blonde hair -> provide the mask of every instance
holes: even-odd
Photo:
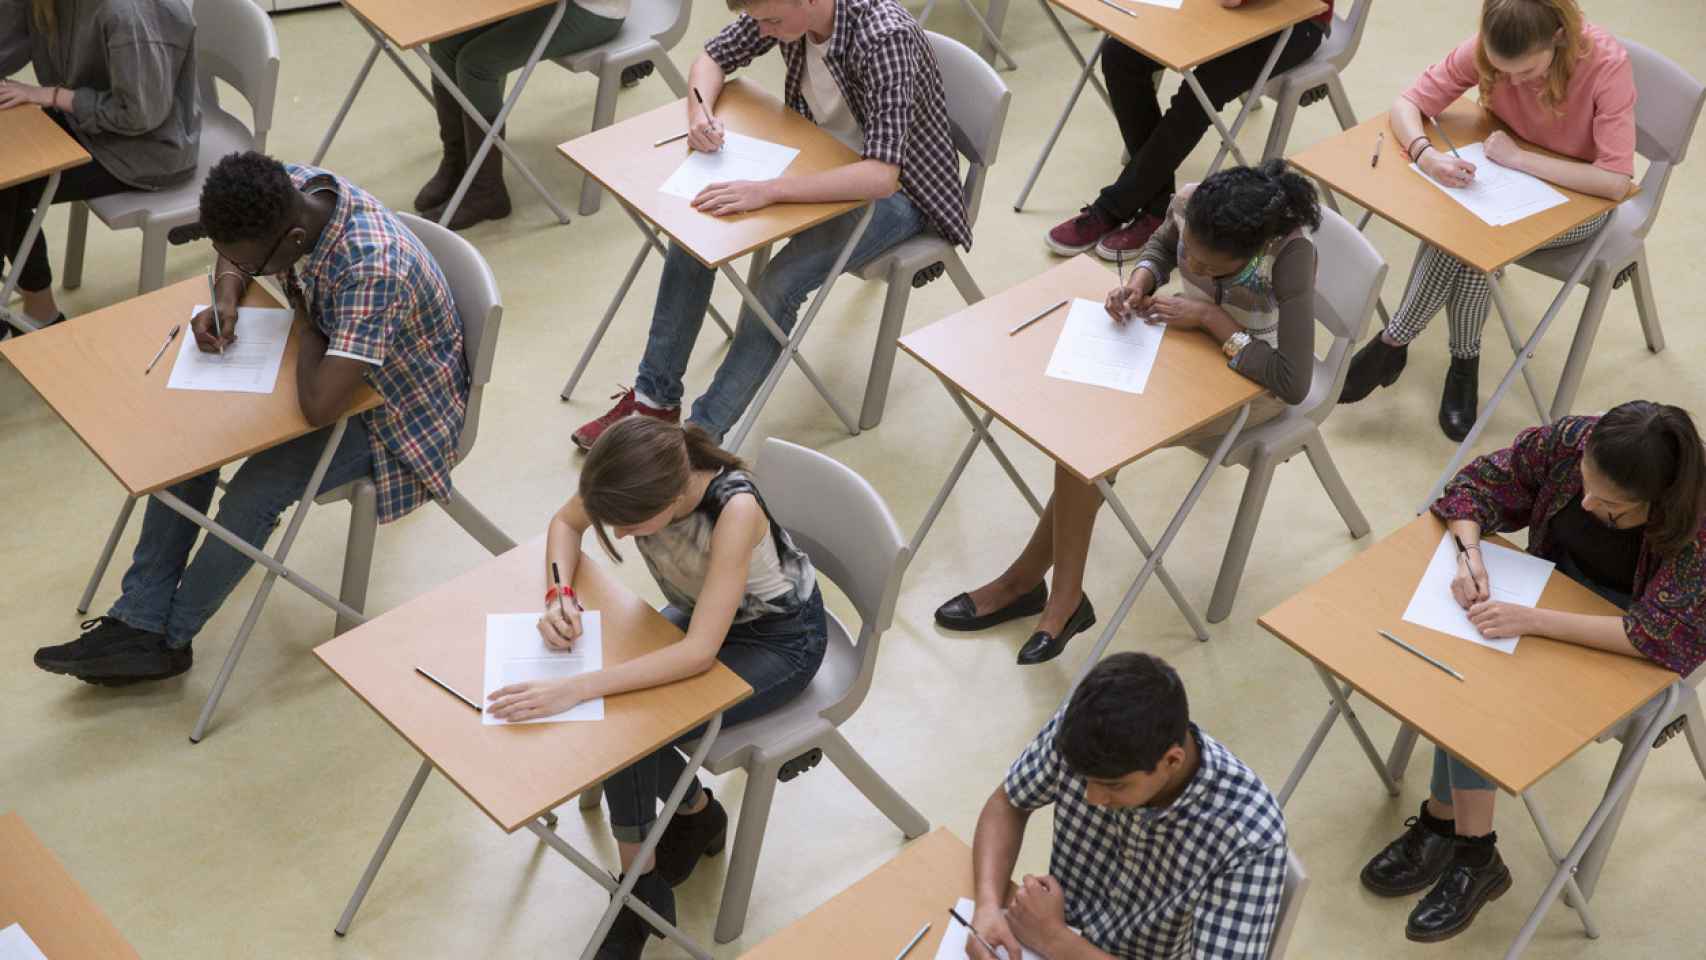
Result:
[[[1488,55],[1489,48],[1503,57],[1514,58],[1530,54],[1542,48],[1555,48],[1554,55],[1540,99],[1544,105],[1556,112],[1565,99],[1575,66],[1589,51],[1589,41],[1583,29],[1583,16],[1576,0],[1485,0],[1481,17],[1477,61],[1480,76],[1479,93],[1483,105],[1490,104],[1493,90],[1503,74],[1493,66]]]

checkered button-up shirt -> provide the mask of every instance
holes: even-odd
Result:
[[[366,380],[384,398],[384,405],[364,414],[369,432],[379,521],[390,523],[432,498],[447,498],[469,391],[462,327],[445,278],[425,246],[372,195],[341,178],[313,167],[286,165],[299,190],[335,192],[336,209],[312,250],[283,276],[292,307],[304,312],[328,340],[327,354],[367,363]]]
[[[1071,772],[1055,748],[1058,713],[1011,767],[1003,788],[1018,809],[1032,810],[1054,803],[1054,833],[1050,872],[1064,887],[1067,920],[1095,947],[1125,960],[1187,958],[1222,960],[1264,960],[1279,913],[1286,863],[1286,832],[1281,809],[1262,781],[1227,749],[1193,725],[1202,760],[1196,775],[1180,796],[1165,808],[1108,809],[1091,805],[1085,800],[1086,780]]]
[[[898,166],[900,188],[939,234],[958,246],[971,247],[971,232],[964,205],[957,156],[951,135],[940,71],[920,25],[897,0],[838,0],[824,62],[864,134],[864,157]],[[786,64],[785,96],[787,107],[815,122],[802,90],[806,69],[806,38],[786,44],[761,36],[755,19],[744,14],[706,42],[705,51],[728,75],[779,44]]]

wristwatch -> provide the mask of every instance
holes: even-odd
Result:
[[[1252,338],[1246,331],[1236,331],[1222,344],[1222,351],[1229,358],[1236,358],[1244,348],[1250,344]]]

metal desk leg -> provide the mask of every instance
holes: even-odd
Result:
[[[994,418],[993,412],[986,411],[980,418],[958,390],[944,378],[939,378],[958,408],[971,424],[972,432],[949,474],[937,493],[909,544],[909,553],[915,556],[925,537],[980,443],[987,447],[1036,514],[1041,515],[1044,507],[988,430]]]
[[[1040,7],[1058,36],[1068,48],[1074,58],[1082,67],[1086,66],[1086,59],[1063,23],[1053,9],[1049,0],[1038,0]],[[1100,80],[1093,76],[1089,80],[1090,85],[1094,88],[1112,112],[1111,98]],[[1002,17],[1005,18],[1005,6],[1008,0],[999,0],[1003,5]],[[1098,44],[1106,39],[1105,34]]]
[[[86,614],[98,586],[115,550],[118,541],[132,514],[140,495],[129,495],[126,500],[111,530],[76,609],[79,614]]]
[[[1020,193],[1014,203],[1014,211],[1021,211],[1027,198],[1074,108],[1086,83],[1090,81],[1095,65],[1102,53],[1102,45],[1098,44],[1095,51],[1084,65],[1074,88],[1030,172]],[[1077,54],[1077,48],[1073,45],[1073,51]],[[1043,0],[1046,8],[1047,0]]]
[[[370,861],[347,903],[344,911],[334,929],[335,934],[341,937],[346,934],[370,887],[411,810],[433,768],[431,761],[423,760]]]
[[[1332,697],[1327,711],[1277,796],[1279,803],[1283,807],[1298,785],[1336,719],[1342,714],[1390,796],[1398,796],[1400,791],[1396,781],[1398,776],[1389,772],[1387,764],[1383,763],[1369,736],[1348,701],[1354,690],[1347,684],[1343,684],[1329,671],[1318,663],[1310,661]]]
[[[1540,394],[1533,377],[1533,373],[1526,364],[1533,359],[1533,350],[1526,350],[1513,324],[1512,315],[1497,276],[1490,273],[1487,277],[1494,310],[1498,315],[1514,355],[1521,354],[1523,358],[1522,375],[1526,386],[1534,403],[1541,424],[1545,425],[1550,423],[1547,409],[1540,399]]]
[[[1214,106],[1201,86],[1193,68],[1183,71],[1184,80],[1196,97],[1222,138],[1222,143],[1208,171],[1209,176],[1218,171],[1229,149],[1241,165],[1247,165],[1247,161],[1235,141],[1236,136],[1251,113],[1253,106],[1260,103],[1261,96],[1275,67],[1293,32],[1293,26],[1287,26],[1280,34],[1255,82],[1251,87],[1252,94],[1243,100],[1241,108],[1230,130],[1223,122]]]
[[[390,45],[382,33],[352,9],[345,7],[369,35],[374,43],[351,88],[318,147],[311,163],[319,166],[340,128],[379,55],[382,51],[399,68],[428,102],[432,102],[432,94],[420,81],[402,58]]]
[[[1562,895],[1565,901],[1577,911],[1588,939],[1599,939],[1598,924],[1594,921],[1572,868],[1570,877],[1566,881]],[[1529,792],[1520,794],[1540,837],[1544,848],[1555,869],[1562,863],[1554,837],[1546,820]]]
[[[18,286],[27,256],[37,239],[60,182],[62,173],[56,171],[47,177],[47,182],[21,243],[14,256],[11,269],[0,286],[0,322],[8,322],[23,333],[40,329],[23,311],[13,314],[9,307],[11,299]]]

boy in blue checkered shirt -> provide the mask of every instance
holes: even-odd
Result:
[[[1110,655],[1089,672],[1062,711],[1056,714],[1014,764],[981,813],[974,840],[975,911],[971,922],[982,938],[1017,959],[1022,944],[1052,960],[1128,960],[1184,957],[1248,960],[1264,959],[1278,918],[1286,864],[1285,824],[1279,806],[1260,779],[1224,747],[1190,722],[1186,695],[1178,674],[1161,659],[1142,653]],[[1050,803],[1056,808],[1049,876],[1024,876],[1015,890],[1011,880],[1030,813]],[[993,960],[972,937],[966,953],[973,960]]]

